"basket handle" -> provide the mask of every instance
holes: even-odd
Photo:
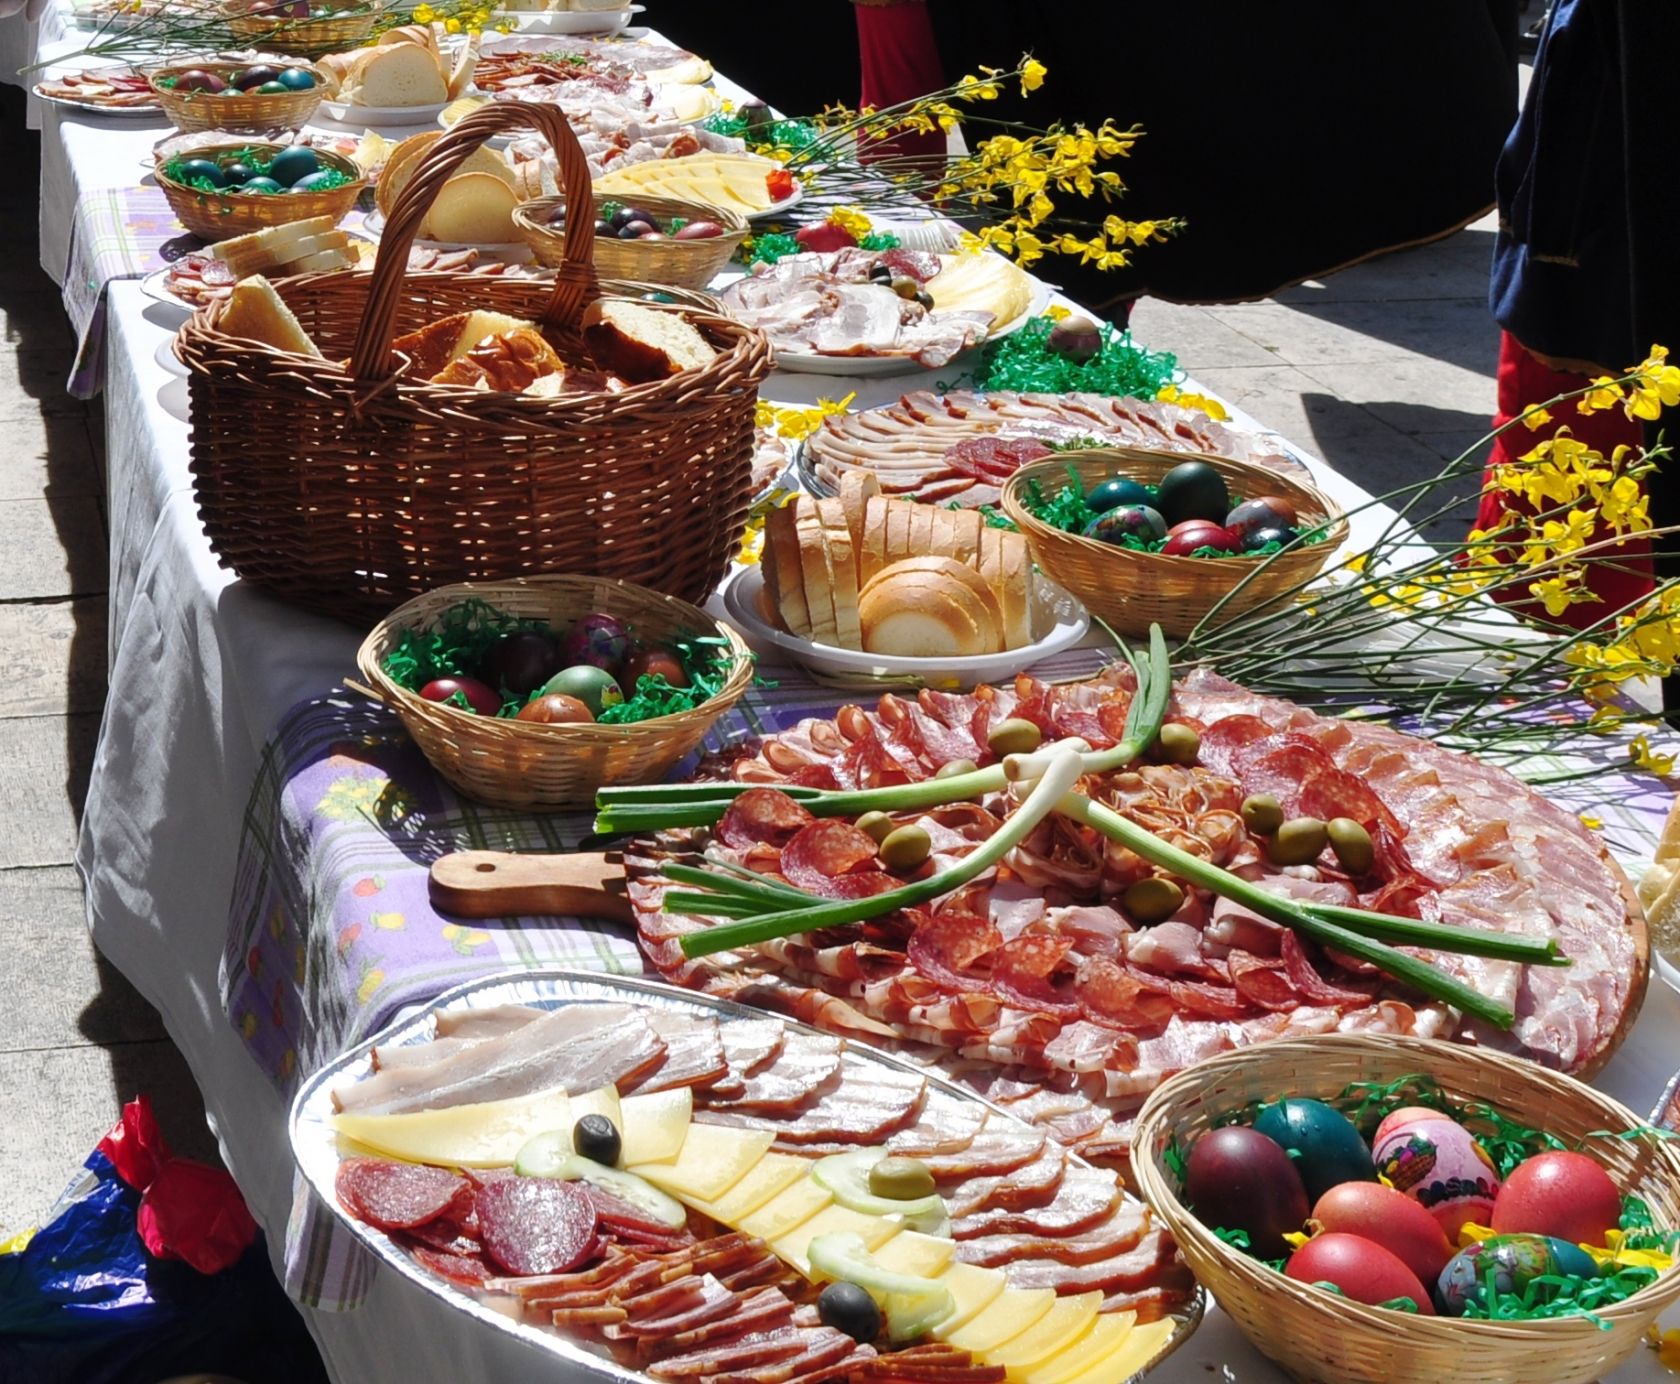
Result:
[[[554,291],[538,320],[564,329],[576,325],[585,307],[600,295],[593,260],[594,221],[592,180],[584,154],[569,123],[558,104],[491,101],[460,121],[427,151],[391,209],[377,254],[368,300],[350,359],[350,373],[358,380],[386,379],[396,371],[391,348],[410,248],[437,193],[465,159],[488,138],[501,133],[529,130],[545,137],[556,154],[568,206],[582,209],[583,216],[567,216],[564,231],[564,263],[558,267]]]

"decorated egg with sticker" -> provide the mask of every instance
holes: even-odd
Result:
[[[1143,544],[1151,544],[1165,537],[1166,525],[1160,513],[1148,505],[1120,505],[1101,514],[1086,527],[1085,536],[1111,544],[1122,545],[1123,540],[1130,539]]]
[[[1496,1293],[1525,1293],[1536,1280],[1549,1277],[1588,1278],[1597,1275],[1596,1265],[1582,1249],[1558,1238],[1521,1234],[1494,1237],[1468,1246],[1447,1263],[1436,1283],[1436,1304],[1443,1315],[1462,1316],[1470,1305],[1484,1306],[1489,1281]],[[1547,1301],[1557,1293],[1543,1285],[1535,1294],[1537,1301]]]
[[[623,622],[608,614],[596,612],[582,615],[568,631],[561,644],[561,654],[567,665],[588,664],[599,668],[617,670],[632,651],[631,635]]]
[[[1440,1119],[1451,1119],[1443,1111],[1429,1107],[1412,1106],[1398,1108],[1384,1117],[1377,1126],[1372,1139],[1373,1149],[1382,1143],[1395,1131],[1416,1123]]]
[[[1463,1127],[1442,1115],[1433,1120],[1421,1121],[1392,1131],[1374,1146],[1373,1155],[1377,1172],[1398,1190],[1415,1199],[1438,1220],[1449,1239],[1455,1239],[1465,1221],[1487,1224],[1501,1183],[1491,1157]]]

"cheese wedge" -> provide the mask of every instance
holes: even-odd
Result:
[[[773,1131],[691,1123],[679,1155],[669,1162],[639,1164],[629,1169],[675,1197],[715,1200],[740,1180],[759,1162],[774,1140]]]
[[[810,1161],[792,1155],[770,1152],[738,1182],[716,1201],[691,1203],[697,1209],[721,1224],[735,1227],[797,1181],[808,1178]]]
[[[507,182],[496,174],[485,172],[466,172],[451,177],[438,192],[423,224],[423,233],[427,238],[450,243],[476,245],[511,243],[518,238],[512,215],[520,201],[511,184],[511,171]]]
[[[935,1280],[950,1291],[955,1303],[953,1312],[933,1328],[931,1334],[941,1341],[972,1321],[1000,1295],[1006,1285],[1005,1275],[1001,1270],[958,1262],[951,1265]]]
[[[1173,1334],[1175,1323],[1170,1319],[1163,1318],[1134,1328],[1119,1345],[1100,1357],[1085,1370],[1065,1380],[1062,1384],[1121,1384],[1143,1369],[1166,1344]]]
[[[1027,1384],[1065,1384],[1099,1364],[1119,1349],[1133,1330],[1136,1313],[1129,1311],[1119,1311],[1098,1316],[1084,1334],[1042,1363],[1023,1373]]]
[[[765,585],[771,599],[774,613],[788,632],[803,637],[810,637],[812,625],[805,589],[796,522],[797,503],[790,502],[771,509],[766,515],[763,565]]]
[[[817,642],[833,646],[839,641],[832,588],[829,578],[822,527],[813,500],[801,496],[796,502],[796,522],[800,560],[812,638]]]
[[[649,161],[614,169],[595,182],[596,193],[615,197],[638,192],[664,193],[680,199],[725,206],[746,214],[765,210],[773,205],[766,179],[779,166],[769,160],[746,154],[699,153],[675,159]]]
[[[810,1243],[820,1235],[838,1232],[849,1232],[859,1235],[868,1249],[872,1250],[890,1240],[902,1227],[898,1218],[868,1215],[834,1203],[827,1206],[782,1235],[770,1240],[770,1247],[786,1262],[803,1276],[809,1278],[812,1273],[808,1253]]]
[[[1083,1294],[1061,1297],[1039,1321],[988,1354],[985,1363],[1007,1367],[1011,1380],[1021,1379],[1027,1370],[1048,1360],[1086,1332],[1096,1317],[1102,1301],[1103,1292],[1094,1290]]]
[[[919,1277],[937,1277],[951,1262],[954,1256],[955,1241],[914,1231],[903,1231],[876,1250],[874,1256],[877,1264],[887,1271]]]
[[[329,1124],[342,1136],[380,1153],[403,1160],[452,1167],[490,1167],[511,1165],[521,1147],[536,1135],[573,1126],[572,1101],[562,1087],[548,1091],[499,1101],[467,1104],[438,1110],[367,1115],[346,1112],[329,1117]]]
[[[1017,1337],[1041,1320],[1056,1302],[1055,1289],[1022,1289],[1007,1286],[983,1313],[945,1337],[949,1344],[983,1357],[1000,1346]]]
[[[858,569],[851,532],[842,501],[830,497],[816,501],[816,510],[822,526],[838,643],[846,649],[862,650],[862,639],[858,613],[859,586]]]
[[[693,1096],[689,1087],[678,1087],[670,1090],[622,1097],[620,1101],[621,1119],[621,1162],[627,1166],[640,1163],[673,1161],[680,1153],[692,1120]]]
[[[833,1203],[832,1194],[807,1176],[792,1183],[756,1210],[741,1219],[735,1228],[771,1242],[786,1235]]]

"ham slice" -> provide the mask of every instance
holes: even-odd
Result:
[[[1055,1230],[1028,1229],[1015,1233],[982,1235],[959,1242],[956,1257],[965,1262],[995,1267],[1031,1258],[1046,1258],[1069,1264],[1081,1265],[1107,1261],[1136,1246],[1149,1227],[1149,1210],[1140,1202],[1125,1200],[1114,1206],[1098,1224],[1075,1234],[1062,1235]],[[1072,1177],[1075,1170],[1070,1170],[1063,1182]]]
[[[712,1017],[656,1014],[653,1027],[666,1046],[662,1063],[639,1081],[633,1090],[648,1093],[678,1088],[711,1086],[731,1071],[720,1036],[718,1021]]]
[[[1004,1268],[1010,1285],[1022,1289],[1051,1287],[1061,1296],[1097,1290],[1107,1293],[1137,1290],[1151,1286],[1160,1273],[1172,1264],[1177,1251],[1170,1236],[1161,1231],[1151,1231],[1135,1242],[1130,1249],[1104,1259],[1076,1264],[1048,1257],[1029,1257],[1006,1262]]]
[[[735,1341],[702,1349],[651,1363],[645,1372],[657,1379],[676,1380],[710,1377],[717,1374],[750,1369],[797,1357],[807,1349],[807,1335],[796,1328],[784,1327],[773,1331],[751,1333]]]
[[[876,1144],[913,1122],[921,1111],[926,1089],[926,1079],[915,1074],[872,1066],[845,1073],[806,1107],[791,1115],[752,1114],[737,1106],[696,1111],[697,1121],[770,1129],[776,1134],[775,1148],[806,1152]]]
[[[742,1094],[732,1097],[720,1095],[715,1089],[702,1097],[706,1107],[746,1114],[782,1114],[813,1104],[825,1088],[834,1082],[840,1069],[843,1040],[821,1035],[797,1033],[785,1035],[772,1062],[744,1078]]]
[[[952,1234],[958,1241],[1021,1234],[1072,1238],[1090,1230],[1111,1217],[1122,1197],[1114,1173],[1087,1167],[1067,1168],[1052,1200],[1040,1207],[1000,1207],[953,1217]]]
[[[940,1182],[969,1178],[983,1174],[1007,1174],[1034,1162],[1045,1152],[1046,1136],[1043,1131],[1030,1129],[1014,1121],[990,1118],[965,1149],[949,1154],[933,1154],[922,1157],[935,1178]]]
[[[952,1221],[995,1209],[1016,1209],[1043,1206],[1055,1198],[1067,1165],[1067,1152],[1053,1142],[1043,1141],[1039,1155],[1029,1163],[1010,1172],[993,1175],[968,1176],[953,1186],[942,1183],[940,1190]]]

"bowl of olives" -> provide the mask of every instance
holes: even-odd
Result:
[[[725,267],[748,231],[747,221],[736,212],[723,208],[665,197],[641,196],[634,202],[598,198],[594,210],[594,265],[603,277],[701,290]],[[567,215],[564,196],[548,196],[524,203],[514,212],[515,224],[541,264],[556,267],[564,261],[564,237]]]
[[[1097,447],[1068,452],[1022,466],[1005,482],[1000,507],[1028,539],[1036,565],[1122,635],[1145,635],[1154,622],[1170,637],[1185,638],[1211,611],[1216,621],[1235,617],[1271,603],[1292,600],[1301,586],[1319,573],[1348,536],[1343,511],[1323,493],[1274,470],[1230,459],[1118,447]]]
[[[326,89],[326,76],[312,64],[294,58],[273,56],[242,62],[219,59],[190,60],[164,66],[149,72],[149,83],[172,122],[182,131],[223,130],[242,132],[301,128],[316,113]]]
[[[210,242],[296,221],[329,215],[335,223],[348,213],[367,184],[367,177],[351,157],[305,145],[253,143],[241,146],[223,144],[179,151],[158,165],[154,174],[181,223],[191,232]]]

